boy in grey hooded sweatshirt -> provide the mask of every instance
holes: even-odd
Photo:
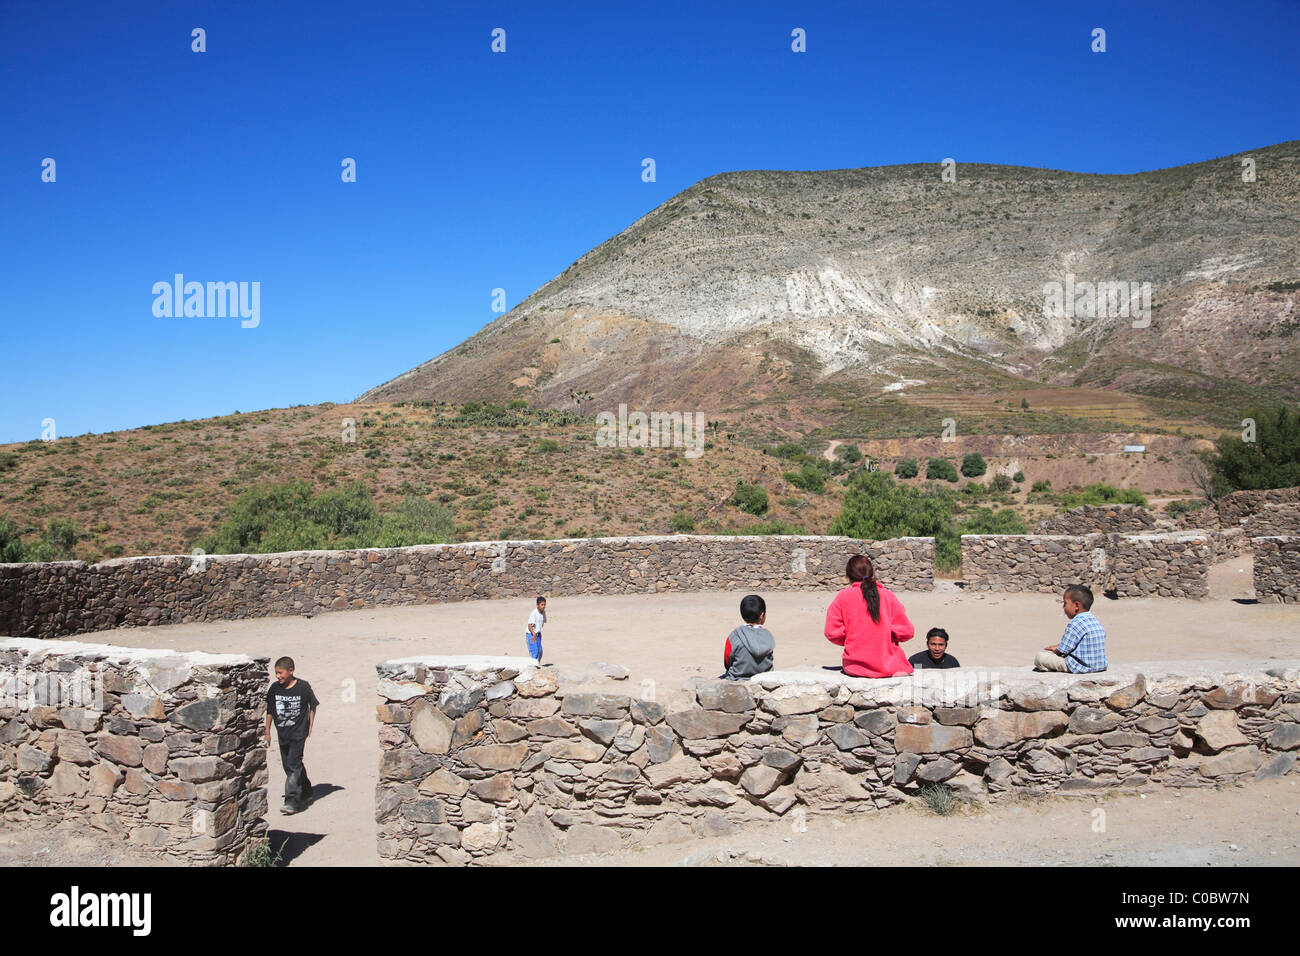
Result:
[[[728,636],[724,651],[725,679],[734,680],[744,679],[773,669],[775,638],[764,626],[766,614],[765,602],[761,596],[752,593],[741,600],[740,611],[744,624],[734,629]]]

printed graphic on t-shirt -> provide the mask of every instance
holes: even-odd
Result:
[[[276,722],[278,726],[287,727],[295,726],[302,713],[302,696],[293,697],[275,696],[276,710]]]

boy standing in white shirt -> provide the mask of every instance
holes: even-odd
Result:
[[[543,651],[542,644],[542,629],[546,622],[546,597],[538,596],[536,600],[536,609],[530,614],[527,626],[526,642],[529,655],[540,665]]]

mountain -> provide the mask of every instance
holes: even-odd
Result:
[[[466,342],[363,394],[359,402],[524,400],[533,405],[569,406],[571,390],[591,390],[593,408],[689,408],[733,418],[750,412],[809,425],[826,424],[871,404],[948,409],[959,394],[1010,395],[1027,388],[1061,387],[1142,396],[1162,411],[1228,419],[1244,401],[1300,398],[1300,309],[1300,140],[1196,164],[1128,175],[1101,175],[983,164],[957,164],[955,182],[944,182],[940,163],[811,172],[749,171],[713,175],[678,194],[590,252]],[[1115,315],[1087,300],[1088,283],[1123,283],[1140,315]],[[1255,181],[1243,183],[1243,159],[1254,160]]]

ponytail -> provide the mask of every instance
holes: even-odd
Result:
[[[846,575],[851,582],[860,582],[861,592],[866,603],[869,614],[873,622],[878,624],[880,620],[880,595],[877,581],[874,576],[874,568],[869,558],[864,555],[854,555],[849,561],[846,567]]]

